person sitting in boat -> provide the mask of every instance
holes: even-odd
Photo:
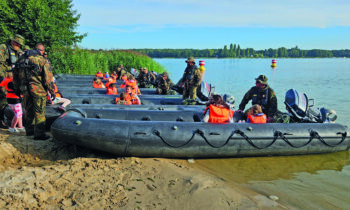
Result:
[[[233,117],[234,111],[230,109],[230,106],[224,101],[220,95],[216,94],[214,94],[210,99],[204,112],[204,116],[202,121],[208,123],[233,123]]]
[[[47,93],[47,101],[52,105],[57,104],[61,104],[57,109],[62,112],[65,112],[65,108],[72,102],[68,99],[63,97],[63,96],[59,91],[57,86],[54,82],[54,86],[55,98],[54,100],[51,100],[52,97],[51,96],[48,90]],[[55,83],[55,78],[54,81]]]
[[[257,104],[261,106],[262,110],[262,112],[266,115],[268,119],[266,120],[269,122],[273,121],[273,118],[277,111],[277,98],[275,93],[273,89],[267,84],[268,78],[264,75],[259,75],[259,77],[255,79],[256,81],[256,86],[252,87],[244,96],[239,106],[239,110],[236,111],[241,112],[242,112],[249,101],[252,100],[252,105],[253,105]],[[245,114],[244,120],[248,115],[248,114],[251,110],[249,109],[244,112]]]
[[[140,69],[140,73],[137,77],[137,80],[140,88],[152,88],[152,82],[155,82],[156,78],[151,72],[150,73],[146,67],[144,67]]]
[[[110,85],[117,82],[113,82],[113,79],[110,77],[109,79],[108,77],[107,83],[106,81],[105,86],[108,92],[108,90]]]
[[[168,76],[168,74],[167,72],[163,72],[162,76],[157,80],[157,85],[156,94],[161,95],[166,95],[170,93],[170,87],[174,85]]]
[[[112,85],[111,83],[107,89],[107,95],[117,95],[118,94],[117,89],[117,87],[115,83],[112,83]]]
[[[96,73],[96,77],[101,78],[103,77],[103,75],[101,71],[99,71]]]
[[[111,76],[116,76],[117,77],[118,76],[116,71],[113,71],[111,75],[109,76],[113,77]]]
[[[248,115],[247,119],[247,123],[259,124],[263,124],[267,122],[267,118],[265,114],[262,111],[262,109],[260,105],[256,104],[252,106],[251,109],[250,113]]]
[[[114,75],[112,76],[111,77],[113,83],[117,83],[117,75]]]
[[[126,79],[121,85],[120,88],[125,88],[126,86],[130,86],[134,89],[133,93],[139,95],[141,95],[141,93],[137,85],[137,83],[133,76],[132,75],[128,75],[127,77],[127,81]]]
[[[106,80],[110,77],[108,72],[105,72],[103,75],[103,80]]]
[[[126,100],[126,93],[121,93],[120,96],[120,98],[117,97],[115,100],[115,104],[122,105],[132,105],[131,101]]]
[[[126,86],[126,100],[130,101],[133,105],[141,105],[141,101],[137,95],[138,94],[133,93],[132,90],[132,86],[128,86],[130,85]]]
[[[99,78],[95,77],[93,80],[93,88],[105,88],[104,84],[102,82]]]

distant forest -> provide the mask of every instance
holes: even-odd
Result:
[[[230,46],[225,45],[223,49],[130,49],[133,51],[139,52],[147,55],[153,58],[185,58],[190,56],[206,58],[214,57],[221,58],[319,58],[342,57],[350,57],[350,50],[346,49],[342,50],[325,50],[319,49],[303,50],[296,47],[288,49],[284,47],[281,47],[277,49],[273,49],[271,48],[263,50],[255,50],[252,48],[247,48],[245,49],[241,48],[239,44],[230,44]]]

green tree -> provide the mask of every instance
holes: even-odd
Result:
[[[239,58],[241,54],[241,49],[239,44],[238,43],[236,54]]]
[[[26,44],[32,47],[37,43],[40,42],[49,48],[53,46],[72,46],[82,40],[86,35],[74,31],[78,25],[77,22],[81,16],[76,11],[72,9],[72,0],[0,0],[0,41],[3,42],[7,40],[12,34],[20,34],[24,36],[26,40]]]

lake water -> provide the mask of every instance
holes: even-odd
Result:
[[[242,158],[197,160],[195,165],[224,179],[228,182],[238,183],[265,195],[275,195],[279,197],[279,203],[301,209],[350,209],[350,164],[349,151],[329,154],[298,156],[274,157]],[[255,84],[255,79],[259,74],[264,74],[269,78],[268,83],[275,90],[278,100],[280,110],[285,112],[284,103],[285,92],[291,88],[307,94],[309,98],[315,99],[315,108],[323,107],[336,110],[338,117],[337,122],[345,125],[350,126],[350,98],[348,94],[350,89],[350,59],[330,58],[332,59],[277,59],[277,68],[271,69],[271,59],[196,59],[198,65],[198,60],[205,60],[206,67],[205,80],[215,85],[215,92],[229,94],[235,96],[237,108],[246,91]],[[154,59],[168,69],[172,82],[177,82],[182,75],[186,66],[185,59]]]

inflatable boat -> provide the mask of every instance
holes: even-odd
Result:
[[[195,111],[139,111],[135,110],[121,111],[90,109],[73,109],[59,117],[51,126],[51,131],[55,139],[71,144],[78,145],[114,154],[120,156],[183,158],[209,158],[276,155],[295,155],[325,153],[347,150],[350,148],[350,139],[348,135],[349,131],[347,127],[336,123],[303,123],[283,124],[279,123],[261,124],[236,123],[226,124],[211,124],[199,122],[201,114]]]

